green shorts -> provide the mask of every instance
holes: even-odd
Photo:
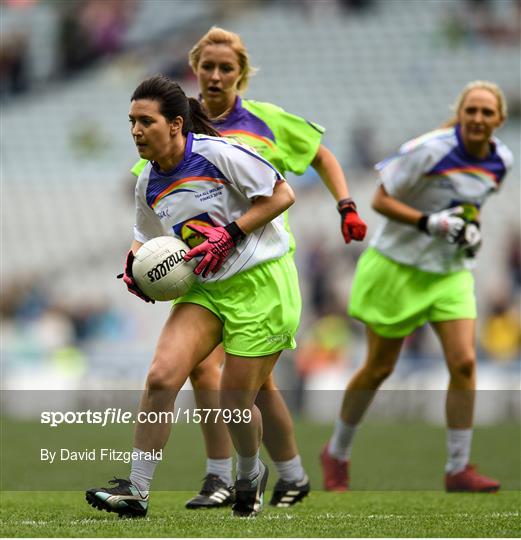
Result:
[[[226,352],[239,356],[254,357],[269,355],[284,349],[292,349],[296,347],[295,336],[300,322],[301,302],[297,271],[293,258],[289,253],[280,258],[266,262],[233,276],[227,280],[202,284],[197,281],[187,293],[174,301],[174,304],[183,303],[194,303],[205,307],[216,315],[223,322],[223,345]]]
[[[428,322],[435,322],[476,318],[476,302],[474,292],[474,280],[470,271],[464,270],[446,274],[439,274],[422,271],[414,267],[398,263],[384,256],[373,248],[368,248],[359,259],[352,287],[348,311],[349,315],[362,321],[376,333],[384,337],[395,338],[408,336],[417,328]]]

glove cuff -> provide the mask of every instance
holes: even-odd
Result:
[[[427,225],[429,217],[429,214],[423,214],[420,218],[417,223],[417,228],[421,231],[429,235],[430,234],[428,230]]]
[[[234,220],[223,228],[227,231],[235,245],[239,243],[244,239],[246,235],[245,234],[240,228]]]
[[[337,209],[340,214],[342,214],[350,212],[356,212],[357,208],[356,204],[352,198],[344,198],[346,199],[341,199],[337,204]]]

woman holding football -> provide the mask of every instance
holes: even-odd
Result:
[[[142,244],[157,236],[170,235],[187,227],[202,237],[202,242],[185,254],[185,260],[198,259],[195,273],[199,278],[186,294],[178,298],[162,330],[148,374],[138,418],[157,418],[158,414],[172,412],[176,396],[194,368],[222,343],[225,354],[218,406],[221,411],[234,411],[234,417],[226,424],[237,453],[237,472],[233,510],[236,516],[253,517],[261,510],[269,470],[258,457],[262,437],[262,418],[255,404],[257,393],[266,382],[282,350],[296,347],[294,338],[299,322],[301,305],[297,273],[289,248],[289,236],[284,227],[283,213],[294,201],[293,191],[274,167],[255,152],[217,136],[198,100],[187,98],[179,85],[161,75],[142,81],[133,93],[129,115],[132,135],[140,156],[148,161],[136,184],[136,217],[133,243],[127,257],[123,278],[130,292],[149,302],[135,282],[132,272],[134,254]],[[85,495],[92,506],[122,515],[143,516],[147,513],[149,488],[158,460],[154,457],[166,445],[172,424],[167,416],[162,424],[149,420],[136,423],[131,473],[128,480],[114,479],[115,487],[89,489]]]
[[[345,243],[364,240],[366,226],[357,213],[355,203],[350,197],[344,173],[336,158],[321,142],[324,130],[321,126],[289,113],[273,104],[248,100],[241,97],[253,72],[246,49],[239,35],[214,26],[195,44],[189,55],[189,62],[198,80],[201,103],[208,113],[213,126],[223,137],[235,139],[254,148],[283,174],[288,171],[301,175],[311,165],[317,172],[337,203],[337,208],[341,218],[341,230]],[[257,400],[266,427],[263,441],[276,467],[280,477],[274,488],[270,504],[274,506],[289,507],[308,495],[310,486],[299,455],[290,414],[271,375],[262,387]],[[201,423],[208,457],[205,480],[201,492],[185,504],[192,509],[220,507],[233,502],[233,492],[230,488],[232,473],[231,441],[223,422]],[[190,376],[198,407],[213,408],[217,406],[217,396],[224,353],[220,345],[202,363],[195,367]],[[294,253],[295,245],[285,213],[285,225],[290,237],[290,254]],[[132,170],[137,176],[147,162],[141,159]],[[190,244],[191,237],[185,237]]]
[[[425,323],[431,323],[441,343],[450,377],[446,401],[448,459],[445,472],[446,491],[493,492],[499,489],[499,482],[479,474],[469,462],[476,381],[475,323],[476,305],[472,268],[481,243],[479,216],[481,207],[490,195],[497,192],[512,162],[511,151],[492,134],[505,120],[507,115],[505,98],[497,85],[484,81],[473,81],[464,88],[455,105],[456,114],[445,126],[404,144],[397,154],[376,165],[381,181],[373,200],[373,207],[384,219],[358,263],[351,294],[349,313],[366,324],[368,350],[365,362],[348,384],[333,435],[321,453],[325,490],[344,491],[349,487],[348,467],[354,436],[358,425],[382,382],[392,373],[405,338]]]

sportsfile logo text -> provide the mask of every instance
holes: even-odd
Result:
[[[120,408],[109,407],[103,411],[94,411],[90,410],[84,411],[43,411],[41,414],[41,424],[50,424],[50,427],[56,427],[62,424],[98,424],[104,427],[110,424],[123,424],[136,423],[133,419],[133,413],[129,411],[124,411]]]
[[[46,424],[53,428],[63,424],[95,424],[104,427],[108,425],[119,424],[149,423],[153,424],[168,423],[172,424],[180,422],[193,423],[217,423],[220,419],[225,423],[249,423],[251,419],[251,409],[243,409],[198,408],[188,409],[179,408],[174,411],[139,411],[135,418],[132,412],[123,410],[119,408],[109,407],[102,411],[94,411],[90,410],[84,411],[42,411],[40,418],[41,424]]]

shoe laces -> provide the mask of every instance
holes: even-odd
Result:
[[[203,478],[204,482],[200,494],[204,495],[208,495],[216,491],[222,487],[226,487],[224,483],[219,476],[211,473],[209,473]]]
[[[277,491],[286,491],[294,486],[296,487],[296,483],[291,482],[283,480],[284,479],[279,479],[275,485],[274,490]]]
[[[108,481],[109,484],[116,485],[116,483],[118,488],[123,487],[127,487],[132,483],[128,480],[114,477],[114,479]]]
[[[242,492],[255,492],[257,488],[258,484],[259,476],[252,479],[240,479],[236,481],[235,487],[238,494]]]
[[[306,474],[302,479],[298,481],[287,481],[280,478],[275,485],[274,490],[281,491],[293,490],[297,489],[298,490],[306,486],[309,480]]]
[[[247,479],[238,479],[236,483],[237,489],[246,488],[251,488],[254,478],[253,480]]]

